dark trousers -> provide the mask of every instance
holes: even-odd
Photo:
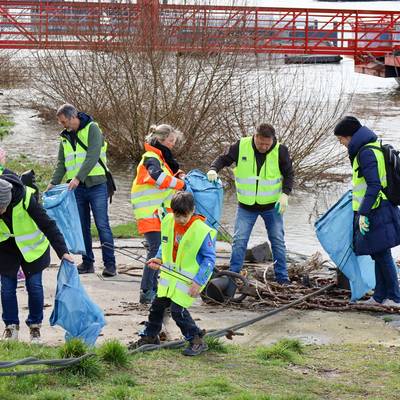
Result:
[[[157,336],[161,330],[165,310],[170,307],[171,316],[181,331],[186,340],[192,340],[197,335],[201,335],[201,330],[195,323],[187,309],[182,307],[166,297],[156,297],[151,305],[149,317],[144,331],[142,335],[145,336]]]
[[[39,324],[42,322],[43,318],[44,296],[42,282],[42,272],[38,272],[26,276],[25,283],[28,294],[28,304],[29,312],[26,324],[29,326],[33,324]],[[19,325],[18,309],[18,305],[16,292],[17,286],[17,276],[11,277],[5,275],[1,275],[1,300],[3,312],[2,317],[5,324],[6,325],[14,324]]]
[[[84,265],[92,265],[94,262],[94,256],[92,248],[91,223],[91,210],[93,215],[95,224],[98,231],[101,244],[107,243],[107,246],[102,246],[102,252],[104,267],[111,269],[115,269],[116,264],[113,246],[114,244],[113,237],[109,222],[108,213],[108,199],[107,184],[103,183],[89,188],[81,184],[76,188],[75,193],[82,229],[86,252],[82,258]]]
[[[391,253],[391,249],[388,249],[381,252],[370,255],[375,262],[375,270],[376,284],[374,293],[373,297],[377,302],[381,302],[386,299],[392,300],[400,304],[400,292],[398,279],[397,274],[397,270]]]
[[[152,269],[145,265],[143,271],[141,283],[141,290],[145,291],[145,292],[152,289],[155,293],[157,289],[158,271]],[[154,232],[148,232],[144,234],[144,236],[148,244],[148,248],[147,255],[146,259],[148,260],[156,256],[157,253],[160,246],[161,240],[161,233],[156,231]]]

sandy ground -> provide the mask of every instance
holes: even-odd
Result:
[[[241,330],[244,336],[234,336],[234,343],[255,344],[268,344],[284,337],[298,338],[307,343],[325,344],[332,343],[379,343],[387,345],[400,345],[400,317],[390,315],[391,323],[384,322],[384,315],[358,312],[336,312],[293,310],[288,310]],[[97,343],[114,338],[126,343],[135,338],[138,331],[144,326],[140,324],[147,319],[147,306],[138,305],[140,278],[121,274],[114,278],[102,279],[101,274],[102,266],[100,249],[95,249],[96,261],[96,274],[81,275],[81,280],[89,295],[105,312],[107,323]],[[226,307],[205,305],[199,300],[191,310],[192,315],[202,329],[216,329],[229,326],[258,315],[257,312]],[[45,290],[45,316],[42,329],[42,336],[45,343],[53,345],[64,343],[64,331],[58,327],[50,327],[48,322],[54,303],[58,260],[54,253],[51,260],[55,264],[44,272],[43,279]],[[28,314],[26,293],[24,285],[20,284],[18,290],[21,323],[20,336],[21,340],[28,341],[28,329],[23,322]],[[171,319],[167,325],[168,332],[171,338],[180,338],[180,332]],[[133,248],[128,250],[144,254],[139,241],[123,241],[118,244],[126,244]],[[126,256],[117,253],[118,266],[129,264],[141,265]],[[80,262],[80,257],[76,255],[76,261]]]

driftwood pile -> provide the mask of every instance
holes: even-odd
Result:
[[[307,260],[300,262],[293,262],[288,265],[288,273],[292,284],[284,286],[274,282],[273,263],[265,264],[246,264],[243,270],[247,277],[250,284],[246,287],[239,288],[239,293],[243,293],[247,294],[247,298],[240,304],[240,307],[256,309],[271,308],[279,307],[292,302],[324,286],[326,286],[337,281],[336,270],[332,264],[328,261],[324,260],[320,253],[316,253]],[[387,313],[400,314],[400,308],[393,308],[385,306],[373,306],[360,303],[351,303],[350,300],[351,295],[350,290],[336,287],[320,295],[309,299],[305,302],[294,307],[300,309],[317,309],[331,311],[348,311],[352,310],[375,311]]]

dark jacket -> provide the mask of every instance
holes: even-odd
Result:
[[[293,188],[294,174],[291,159],[287,147],[281,144],[279,148],[279,167],[283,178],[282,187],[283,193],[289,195]],[[239,155],[239,150],[240,140],[230,146],[226,154],[220,156],[212,162],[210,169],[212,169],[218,172],[223,168],[229,166],[234,162],[237,166]],[[275,138],[272,148],[265,153],[261,153],[256,149],[253,138],[252,144],[255,154],[257,165],[257,173],[259,173],[265,161],[268,154],[276,145],[277,142]],[[256,210],[261,211],[271,209],[275,206],[275,203],[263,205],[256,204],[252,205],[246,205],[239,202],[239,206],[251,210]]]
[[[400,244],[400,210],[389,201],[385,200],[381,200],[380,206],[374,210],[372,208],[382,187],[380,182],[376,157],[371,149],[365,148],[359,151],[364,145],[378,140],[377,136],[367,127],[361,127],[353,136],[349,144],[348,149],[350,160],[352,164],[360,151],[359,160],[360,172],[365,179],[367,184],[366,194],[358,212],[355,214],[354,223],[354,250],[357,255],[370,255],[396,246]],[[370,223],[369,230],[365,235],[361,235],[359,228],[359,215],[364,215],[368,217]]]
[[[101,150],[104,143],[104,139],[100,130],[96,124],[92,124],[89,129],[88,142],[88,148],[86,157],[76,177],[80,180],[79,181],[87,187],[91,187],[100,184],[105,183],[107,180],[105,175],[93,176],[88,176],[88,175],[100,158]],[[62,143],[60,143],[59,148],[57,165],[50,183],[56,185],[61,182],[66,172],[65,163],[64,151]],[[76,132],[64,130],[60,134],[61,137],[67,139],[71,144],[74,150],[76,149],[77,141],[77,137]],[[80,123],[78,130],[80,130],[93,121],[92,117],[82,112],[78,112],[78,116]]]
[[[21,265],[24,272],[27,276],[41,271],[50,265],[50,248],[38,259],[30,263],[26,262],[17,246],[14,238],[10,238],[0,243],[0,274],[15,277]],[[28,213],[48,239],[60,259],[64,253],[69,253],[63,237],[58,229],[54,220],[50,219],[41,205],[36,200],[32,195],[27,211]],[[15,175],[2,175],[0,178],[9,182],[13,185],[12,194],[12,199],[10,204],[7,208],[5,213],[0,216],[12,233],[12,213],[13,207],[19,203],[23,199],[25,192],[25,188],[20,180]]]

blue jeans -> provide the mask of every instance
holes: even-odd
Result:
[[[38,272],[34,274],[26,276],[25,283],[28,294],[28,302],[29,314],[26,323],[29,326],[33,324],[39,324],[42,322],[43,318],[44,296],[42,282],[42,272]],[[17,283],[17,276],[11,277],[5,275],[1,275],[1,299],[3,312],[2,315],[3,320],[6,325],[14,324],[19,325],[18,309],[18,305],[16,293]]]
[[[157,336],[160,332],[162,328],[162,324],[165,310],[170,306],[171,316],[181,331],[186,340],[190,341],[197,335],[201,335],[202,331],[195,323],[187,309],[177,304],[167,297],[156,297],[152,303],[148,320],[146,323],[146,327],[144,331],[141,335],[144,336]]]
[[[107,243],[108,247],[102,246],[102,254],[104,266],[110,269],[115,269],[116,262],[113,248],[114,242],[112,233],[109,222],[108,213],[108,199],[107,184],[105,183],[88,188],[81,184],[76,188],[75,193],[82,229],[86,253],[82,258],[84,264],[88,266],[92,265],[95,259],[92,248],[91,225],[91,216],[90,211],[92,211],[94,221],[98,231],[101,244]]]
[[[380,303],[386,299],[392,300],[400,304],[400,292],[397,274],[397,269],[394,263],[390,248],[378,253],[372,254],[371,257],[375,262],[375,270],[376,284],[373,298]]]
[[[234,232],[232,251],[230,262],[230,270],[234,272],[240,272],[242,268],[249,239],[251,233],[258,216],[261,216],[264,221],[271,247],[274,263],[275,278],[277,282],[283,282],[288,281],[287,267],[286,262],[286,250],[284,238],[284,232],[283,217],[274,209],[263,211],[250,211],[239,206],[237,210]]]
[[[155,293],[157,289],[157,284],[159,272],[150,268],[145,264],[143,272],[140,289],[144,291],[153,290]],[[156,256],[161,243],[161,233],[157,231],[152,232],[148,232],[144,234],[144,236],[149,246],[146,259],[148,260]]]

